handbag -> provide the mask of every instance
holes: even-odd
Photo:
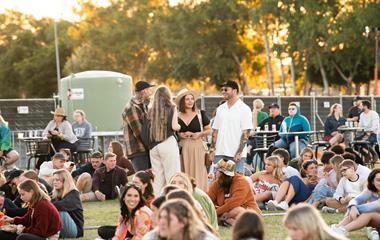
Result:
[[[211,166],[213,162],[213,159],[211,159],[210,151],[209,150],[207,143],[204,139],[202,139],[202,143],[205,151],[205,155],[204,160],[205,165],[207,168]],[[198,115],[198,119],[200,124],[201,130],[201,132],[203,132],[203,128],[201,112],[199,110],[197,114]]]

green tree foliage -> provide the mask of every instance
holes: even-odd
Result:
[[[53,92],[57,92],[56,64],[55,59],[54,39],[53,30],[53,19],[46,19],[36,20],[31,16],[12,11],[8,11],[0,16],[0,87],[0,97],[5,98],[34,97],[51,97]],[[62,64],[71,54],[71,48],[70,39],[66,37],[65,31],[71,24],[62,20],[59,24],[60,33],[59,37],[60,41],[60,59]]]

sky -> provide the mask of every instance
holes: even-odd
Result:
[[[78,19],[72,12],[72,7],[78,7],[77,0],[0,0],[0,13],[4,12],[6,8],[7,9],[11,9],[26,13],[31,14],[37,18],[45,17],[49,17],[59,19],[64,19],[70,21],[74,21]],[[106,0],[92,0],[96,3],[101,6],[107,5],[108,1]],[[169,0],[170,4],[174,4],[179,0]]]

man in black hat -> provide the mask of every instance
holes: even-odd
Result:
[[[356,96],[353,100],[353,105],[349,110],[347,121],[355,122],[359,122],[361,111],[362,113],[362,97],[358,96]]]
[[[147,107],[149,103],[151,96],[153,92],[152,89],[153,85],[145,81],[138,81],[135,85],[135,94],[130,101],[126,106],[122,114],[124,129],[124,137],[126,149],[126,154],[131,161],[136,172],[142,170],[150,169],[151,165],[149,155],[149,151],[145,147],[141,139],[141,135],[143,120],[147,113]]]
[[[61,153],[55,153],[51,161],[46,161],[41,164],[39,172],[39,178],[41,178],[48,182],[50,186],[51,184],[52,186],[53,174],[54,170],[63,169],[66,167],[64,165],[66,161],[65,156]]]
[[[284,115],[283,117],[280,113],[280,107],[277,103],[273,103],[269,105],[269,117],[263,120],[259,125],[261,129],[265,129],[265,125],[268,125],[268,129],[271,129],[272,131],[276,130],[277,131],[280,129],[282,121],[284,120]],[[272,128],[275,126],[275,129]]]

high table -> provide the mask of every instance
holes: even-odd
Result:
[[[364,128],[360,127],[351,127],[343,126],[336,129],[343,134],[345,133],[349,133],[350,135],[350,140],[347,142],[349,143],[355,139],[355,134],[360,131],[364,131]]]

